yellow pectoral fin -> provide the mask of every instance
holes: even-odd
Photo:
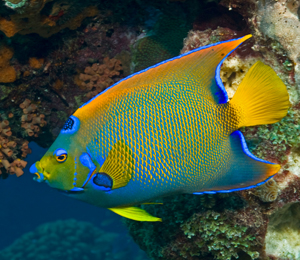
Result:
[[[115,144],[110,151],[104,163],[98,172],[107,174],[111,178],[113,182],[112,189],[115,189],[126,186],[132,177],[134,170],[134,160],[131,149],[129,147],[123,140],[118,140]]]
[[[142,209],[137,207],[118,207],[114,208],[107,208],[110,210],[122,216],[133,220],[140,221],[146,221],[153,222],[162,221],[162,219],[160,218],[155,217],[149,214],[149,213]]]

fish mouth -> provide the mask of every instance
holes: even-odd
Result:
[[[29,170],[30,172],[31,173],[35,175],[33,178],[33,180],[34,180],[41,183],[41,182],[45,182],[47,179],[45,175],[49,175],[50,174],[46,173],[42,167],[40,167],[40,162],[37,162],[32,165],[31,166]]]

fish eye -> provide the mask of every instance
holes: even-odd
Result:
[[[59,148],[61,149],[54,150],[56,151],[52,154],[54,155],[56,160],[57,160],[57,162],[61,163],[66,161],[68,156],[67,155],[67,151],[63,149]]]

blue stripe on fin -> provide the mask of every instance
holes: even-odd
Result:
[[[246,155],[252,159],[258,162],[271,165],[277,165],[275,164],[265,160],[263,160],[255,156],[250,152],[248,148],[244,137],[241,131],[237,130],[231,134],[231,137],[235,137],[237,143],[239,141],[241,146],[238,147],[242,148],[242,151],[236,150],[236,153],[240,154],[243,151],[245,154]],[[231,189],[225,190],[220,190],[214,191],[216,190],[208,191],[204,191],[192,193],[197,195],[206,194],[213,194],[213,192],[218,193],[227,193],[235,191],[239,191],[243,190],[250,189],[257,187],[265,183],[274,176],[277,174],[273,174],[275,175],[270,176],[263,181],[260,182],[253,185],[249,185],[249,186]]]
[[[237,130],[233,132],[232,131],[231,135],[237,135],[240,139],[242,147],[242,148],[246,155],[247,155],[251,158],[257,161],[269,164],[275,164],[268,161],[261,159],[255,156],[250,152],[248,148],[244,137],[241,131]]]
[[[262,182],[255,185],[250,186],[241,188],[234,189],[228,190],[212,191],[208,191],[198,192],[192,193],[195,195],[211,194],[220,193],[229,193],[231,192],[244,190],[251,189],[259,186],[265,183],[272,178],[273,178],[274,175],[273,175]]]
[[[172,58],[161,62],[147,68],[138,72],[132,74],[123,79],[122,79],[109,87],[79,107],[82,108],[91,102],[99,96],[112,88],[120,83],[129,79],[134,76],[145,72],[150,69],[154,68],[168,62],[176,59],[180,59],[181,57],[186,56],[192,53],[218,45],[227,42],[235,41],[244,38],[244,36],[239,38],[219,42],[204,46],[195,49],[188,52]],[[219,91],[213,93],[218,97],[218,103],[226,103],[228,100],[228,96],[224,86],[220,78],[220,68],[225,58],[236,49],[233,49],[232,51],[228,53],[218,65],[216,69],[216,73],[215,78]]]

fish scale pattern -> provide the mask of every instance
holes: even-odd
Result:
[[[218,169],[224,168],[229,157],[229,147],[223,147],[229,133],[226,129],[229,125],[225,125],[220,121],[211,119],[220,117],[228,109],[223,105],[218,105],[208,99],[204,98],[192,89],[193,82],[187,81],[184,85],[160,84],[139,86],[135,88],[126,88],[117,91],[113,89],[99,96],[95,102],[86,105],[74,114],[80,119],[82,125],[88,125],[88,135],[95,136],[87,145],[95,158],[101,158],[103,162],[117,141],[122,140],[131,148],[135,164],[131,180],[128,184],[128,196],[141,198],[140,192],[145,188],[149,188],[148,197],[150,192],[153,196],[176,191],[193,192],[202,188],[205,183],[213,182],[218,176],[217,172],[221,173]],[[124,167],[131,158],[124,158]]]

